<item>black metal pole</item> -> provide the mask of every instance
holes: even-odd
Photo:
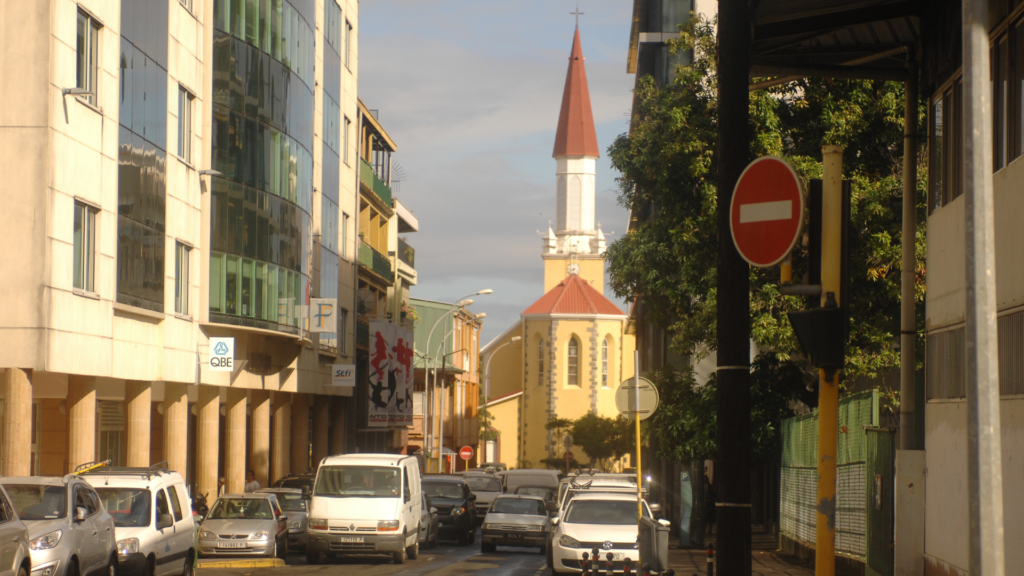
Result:
[[[718,366],[717,421],[718,457],[714,472],[716,488],[717,568],[720,576],[746,576],[751,573],[750,494],[751,442],[749,368],[750,327],[749,312],[749,267],[736,250],[730,233],[729,210],[734,186],[749,160],[749,47],[750,33],[747,0],[719,0],[717,56],[718,60],[718,167],[717,188],[718,222],[717,311],[717,362]]]

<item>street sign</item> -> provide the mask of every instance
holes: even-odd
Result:
[[[571,434],[567,434],[564,438],[563,442],[566,449],[567,450],[568,450],[573,446],[574,440]]]
[[[656,388],[648,379],[642,377],[638,379],[631,378],[621,383],[615,392],[615,403],[619,413],[631,420],[635,419],[633,415],[639,412],[639,419],[644,420],[650,417],[655,411],[659,404],[659,395]],[[639,411],[636,407],[636,380],[639,380]]]
[[[730,207],[730,229],[735,246],[742,257],[752,266],[764,268],[774,266],[788,256],[800,234],[804,211],[804,197],[799,177],[786,161],[772,156],[763,156],[750,163],[741,174],[734,189]]]
[[[355,365],[335,364],[332,367],[332,386],[351,387],[355,387]]]
[[[233,359],[234,361],[234,338],[210,338],[210,371],[225,371],[230,372],[234,370]]]
[[[459,455],[462,459],[467,461],[471,459],[474,454],[474,449],[470,446],[464,446],[459,450]]]
[[[572,452],[570,451],[566,451],[562,457],[566,460],[574,460],[574,456]]]

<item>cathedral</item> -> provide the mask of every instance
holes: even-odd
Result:
[[[577,463],[592,461],[581,448],[562,446],[544,426],[552,418],[576,419],[588,412],[615,418],[614,390],[624,379],[633,375],[635,337],[627,331],[627,314],[604,295],[606,239],[596,222],[595,207],[596,161],[600,154],[595,130],[578,28],[574,35],[552,155],[556,162],[556,220],[543,236],[541,254],[544,265],[544,295],[520,313],[520,319],[481,350],[483,364],[489,367],[484,389],[488,395],[487,408],[499,438],[486,444],[485,462],[501,462],[516,468],[543,468],[546,457],[564,459],[569,451]]]

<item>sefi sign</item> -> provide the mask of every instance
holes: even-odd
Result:
[[[221,338],[210,338],[210,371],[225,371],[230,372],[234,370],[233,362],[234,358],[234,338]]]
[[[462,459],[467,461],[473,458],[474,452],[473,448],[470,446],[464,446],[459,450],[459,455]]]
[[[783,159],[772,156],[764,156],[754,160],[744,169],[734,189],[730,206],[730,230],[735,247],[741,256],[752,266],[765,268],[778,264],[789,255],[801,232],[804,210],[804,197],[800,179],[791,166]]]

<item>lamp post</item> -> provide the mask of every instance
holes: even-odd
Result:
[[[435,354],[435,366],[436,364],[436,357],[444,350],[444,344],[448,337],[454,334],[457,328],[482,321],[487,315],[486,313],[474,314],[474,317],[462,322],[453,323],[453,328],[442,339]],[[465,382],[462,383],[462,390],[458,386],[458,381],[456,381],[456,386],[453,403],[461,397],[465,389]],[[455,437],[455,426],[453,421],[453,437]],[[443,378],[442,385],[442,391],[445,381]],[[436,386],[436,370],[435,372],[435,388]],[[452,414],[454,419],[454,407]]]
[[[490,365],[491,361],[498,351],[504,347],[522,340],[521,336],[516,336],[511,338],[509,342],[504,343],[496,348],[489,354],[485,364],[484,374],[485,378],[484,397],[483,405],[485,414],[489,413],[487,407],[490,400]],[[483,461],[487,462],[486,442],[485,440],[484,449],[484,456]]]
[[[440,322],[456,309],[463,306],[467,306],[473,303],[473,300],[469,299],[470,296],[492,294],[493,290],[488,288],[465,296],[459,299],[443,314],[438,319],[432,327],[426,343],[425,349],[429,358],[430,344],[434,331]],[[431,425],[426,429],[432,431],[432,420],[429,413],[433,411],[433,403],[431,402],[429,411],[427,415],[427,422]],[[426,382],[427,371],[431,368],[428,361],[425,365],[425,380]],[[433,442],[428,433],[428,445],[431,449]],[[435,376],[435,384],[436,382],[436,361],[433,369]]]
[[[467,350],[464,348],[447,354],[442,357],[442,378],[440,402],[440,411],[438,431],[438,440],[439,444],[438,457],[438,473],[442,473],[442,469],[443,447],[444,443],[443,438],[443,423],[444,411],[446,371],[446,363],[447,357]]]

